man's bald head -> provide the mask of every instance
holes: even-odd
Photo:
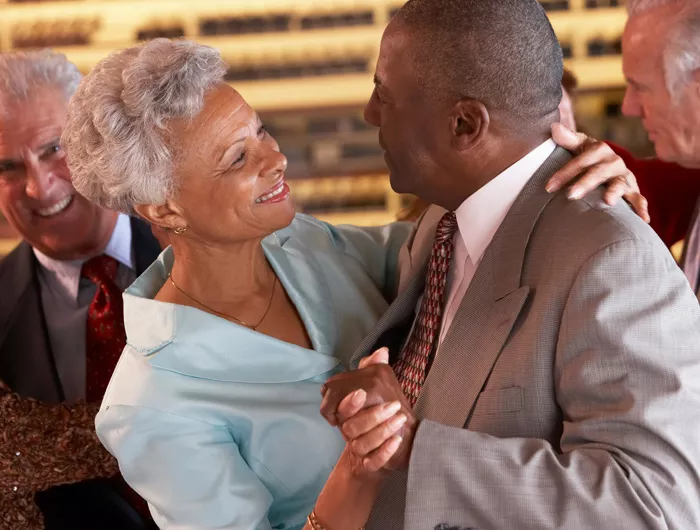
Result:
[[[469,98],[483,102],[490,112],[497,113],[516,123],[533,123],[555,113],[561,99],[562,55],[560,46],[543,8],[536,0],[409,0],[397,13],[391,24],[401,24],[411,33],[413,42],[412,59],[424,89],[424,95],[439,100]]]

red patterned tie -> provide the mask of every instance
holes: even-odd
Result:
[[[117,362],[126,344],[126,336],[124,327],[122,293],[115,282],[118,266],[116,259],[103,255],[91,259],[83,264],[82,275],[97,285],[97,290],[88,308],[86,344],[86,399],[90,402],[98,401],[102,399]]]
[[[411,405],[415,405],[426,378],[428,364],[435,347],[441,324],[447,275],[453,250],[453,237],[457,228],[456,216],[452,211],[443,216],[438,225],[428,268],[422,302],[411,334],[394,368],[398,380]]]
[[[84,263],[81,274],[97,285],[97,290],[88,310],[87,321],[86,354],[86,399],[91,402],[101,400],[126,343],[126,337],[123,318],[123,307],[122,292],[115,282],[119,263],[111,257],[101,255]],[[133,491],[120,475],[112,478],[114,485],[145,520],[151,520],[147,504],[137,493]]]

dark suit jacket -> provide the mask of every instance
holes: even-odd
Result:
[[[32,397],[48,403],[58,403],[65,399],[51,349],[43,310],[37,273],[38,264],[30,244],[23,242],[0,263],[0,372],[0,378],[22,397]],[[45,517],[45,528],[52,530],[131,530],[150,528],[114,489],[112,481],[99,479],[54,488],[38,494],[36,499]],[[137,276],[141,274],[156,258],[160,252],[160,246],[145,222],[135,219],[131,219],[132,238]]]

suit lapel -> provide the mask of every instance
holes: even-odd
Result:
[[[485,253],[436,356],[416,406],[418,416],[456,427],[463,427],[507,340],[528,297],[529,288],[521,285],[521,272],[530,235],[541,213],[553,196],[545,191],[546,182],[572,155],[558,147],[530,180],[510,210]]]
[[[446,210],[436,205],[430,205],[416,223],[416,227],[406,243],[401,249],[399,256],[400,267],[399,276],[398,292],[401,293],[405,290],[409,281],[416,275],[416,269],[421,269],[430,257],[436,230],[438,222],[446,212]]]
[[[370,354],[373,347],[386,332],[404,323],[414,310],[418,300],[423,291],[427,272],[427,268],[437,224],[446,211],[438,206],[432,205],[421,215],[416,224],[416,228],[405,245],[401,249],[399,257],[401,264],[398,290],[399,294],[378,322],[374,328],[355,351],[348,365],[351,369],[355,369],[363,357]]]
[[[59,402],[64,400],[64,394],[51,349],[42,304],[37,270],[38,266],[31,247],[28,243],[22,242],[4,261],[0,277],[3,293],[0,309],[0,377],[14,390],[24,397],[33,397],[46,402]]]
[[[428,263],[426,259],[424,264],[406,282],[404,290],[390,306],[380,319],[368,336],[361,343],[350,360],[349,365],[349,369],[356,369],[361,359],[371,353],[371,349],[385,332],[405,321],[412,313],[419,297],[423,292]]]

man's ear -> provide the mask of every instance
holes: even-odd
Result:
[[[461,151],[465,151],[470,149],[479,144],[486,134],[490,125],[490,118],[488,110],[482,102],[468,98],[463,98],[456,103],[453,108],[450,117],[450,123],[453,143],[456,148]]]
[[[140,205],[136,205],[134,209],[138,215],[150,223],[163,229],[170,230],[183,229],[187,227],[187,222],[183,216],[180,208],[173,201],[167,201],[161,205],[146,204]]]

